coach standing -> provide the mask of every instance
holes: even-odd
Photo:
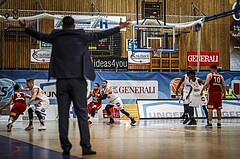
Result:
[[[82,155],[87,155],[96,154],[96,152],[91,149],[90,138],[88,123],[87,98],[87,83],[85,77],[91,80],[95,80],[95,72],[90,58],[90,54],[88,48],[88,43],[102,39],[120,32],[120,29],[127,27],[129,24],[129,22],[120,22],[118,27],[100,32],[87,33],[82,29],[75,29],[75,23],[73,18],[69,16],[65,16],[62,21],[62,29],[58,29],[53,30],[50,34],[46,34],[38,32],[26,27],[25,21],[19,21],[20,27],[25,28],[25,32],[39,40],[52,44],[52,51],[49,69],[48,80],[52,77],[57,79],[56,85],[57,93],[58,108],[59,118],[59,131],[61,146],[63,150],[63,156],[70,156],[70,150],[72,146],[68,138],[69,116],[70,103],[73,102],[76,113],[78,120],[81,141],[79,142],[82,147]]]

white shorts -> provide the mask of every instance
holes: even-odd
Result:
[[[207,101],[206,96],[202,95],[204,96],[196,95],[191,94],[190,97],[191,102],[190,102],[189,106],[193,107],[197,107],[202,106],[207,104]]]
[[[114,105],[114,107],[120,110],[124,109],[124,106],[122,101],[120,97],[118,97],[112,101],[111,101],[107,104],[112,105]]]
[[[182,101],[183,99],[183,104],[189,104],[190,102],[190,98],[186,99],[187,96],[189,92],[183,92],[183,96]]]
[[[49,104],[49,100],[45,100],[47,101],[40,101],[35,104],[30,106],[30,108],[34,111],[39,111],[42,115],[46,115],[46,109],[48,108]]]

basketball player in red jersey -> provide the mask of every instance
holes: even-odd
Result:
[[[95,115],[96,111],[97,111],[101,108],[102,102],[100,98],[102,95],[101,96],[101,91],[99,87],[100,87],[99,84],[100,83],[95,83],[94,86],[93,90],[90,91],[88,96],[87,99],[90,99],[92,96],[92,100],[88,105],[88,112],[89,116],[88,123],[89,125],[92,124],[92,119]]]
[[[14,92],[10,97],[8,101],[0,108],[0,115],[2,111],[2,110],[9,106],[12,101],[14,103],[11,109],[9,118],[7,127],[7,131],[10,132],[11,132],[12,126],[13,128],[13,123],[18,119],[19,115],[23,113],[26,109],[26,97],[29,98],[31,98],[31,96],[22,92],[20,92],[20,87],[19,85],[15,85],[14,88]]]
[[[222,101],[222,97],[224,100],[225,96],[225,91],[224,80],[223,76],[217,73],[217,66],[214,64],[210,66],[211,73],[208,74],[206,80],[206,81],[201,91],[201,95],[203,95],[203,92],[208,86],[209,88],[208,94],[209,92],[208,99],[208,113],[209,123],[205,126],[211,128],[212,128],[213,109],[216,109],[217,111],[217,120],[218,118],[217,127],[220,128],[221,128],[221,117]]]

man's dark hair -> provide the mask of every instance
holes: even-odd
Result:
[[[108,83],[107,80],[103,80],[102,82]]]
[[[216,64],[212,64],[210,67],[210,68],[215,69],[217,69],[217,65]]]
[[[187,73],[190,75],[194,75],[195,77],[195,73],[196,74],[194,70],[191,70]]]
[[[28,79],[25,81],[29,82],[33,82],[35,80],[31,79]]]
[[[20,86],[17,84],[15,85],[14,86],[14,91],[20,90]]]
[[[69,28],[73,26],[75,22],[73,18],[70,16],[65,16],[62,20],[62,27],[65,28]]]
[[[193,70],[192,69],[191,67],[187,67],[186,72],[187,70],[187,75],[189,75],[189,71]]]
[[[94,83],[99,87],[100,87],[99,83]]]
[[[187,67],[187,71],[189,71],[193,69],[191,67]]]

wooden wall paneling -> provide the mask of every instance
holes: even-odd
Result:
[[[202,39],[201,50],[206,51],[216,51],[220,52],[220,64],[224,70],[228,70],[230,68],[229,65],[230,58],[229,53],[229,29],[230,17],[224,18],[205,23],[204,24],[202,30]],[[39,0],[38,3],[39,10],[41,7],[45,10],[60,11],[87,12],[91,11],[91,1],[89,0]],[[95,13],[98,10],[102,12],[116,13],[115,15],[119,15],[117,13],[131,13],[135,14],[136,8],[135,0],[123,0],[119,1],[115,0],[93,0],[94,9]],[[181,57],[180,64],[182,70],[186,69],[186,51],[196,51],[197,38],[197,34],[194,30],[194,27],[185,29],[192,32],[188,34],[181,35],[180,40],[178,47],[179,51],[179,56]],[[230,10],[231,6],[224,0],[201,1],[197,0],[193,0],[194,4],[204,13],[209,16],[210,15],[216,14],[221,12]],[[178,15],[192,15],[192,6],[191,1],[187,0],[167,0],[167,14]],[[34,10],[37,1],[33,0],[9,0],[7,4],[2,9],[11,9],[13,8],[29,10]],[[12,42],[7,42],[10,44],[4,44],[9,55],[5,57],[6,61],[5,62],[7,68],[12,68],[16,67],[15,63],[10,63],[12,58],[14,62],[15,55],[14,54],[14,40],[15,39],[11,38],[7,41],[12,40]],[[19,65],[24,69],[28,67],[30,63],[29,62],[21,61],[30,57],[26,54],[21,52],[29,52],[27,47],[24,42],[20,44],[19,51],[24,55],[20,60]],[[40,26],[40,31],[48,33],[53,29],[53,20],[41,20],[39,24]],[[125,38],[131,38],[131,30],[128,30],[122,34],[122,57],[127,57],[127,54],[125,46]],[[149,66],[130,66],[130,69],[149,69]],[[35,65],[31,68],[36,69],[47,68],[47,65]],[[132,20],[136,20],[136,15],[130,15],[126,17]],[[139,0],[139,11],[141,14],[141,0]],[[201,70],[209,70],[209,67],[201,67]],[[23,17],[31,14],[29,13],[23,13]],[[7,24],[0,24],[1,28]],[[38,12],[34,12],[33,15]]]

